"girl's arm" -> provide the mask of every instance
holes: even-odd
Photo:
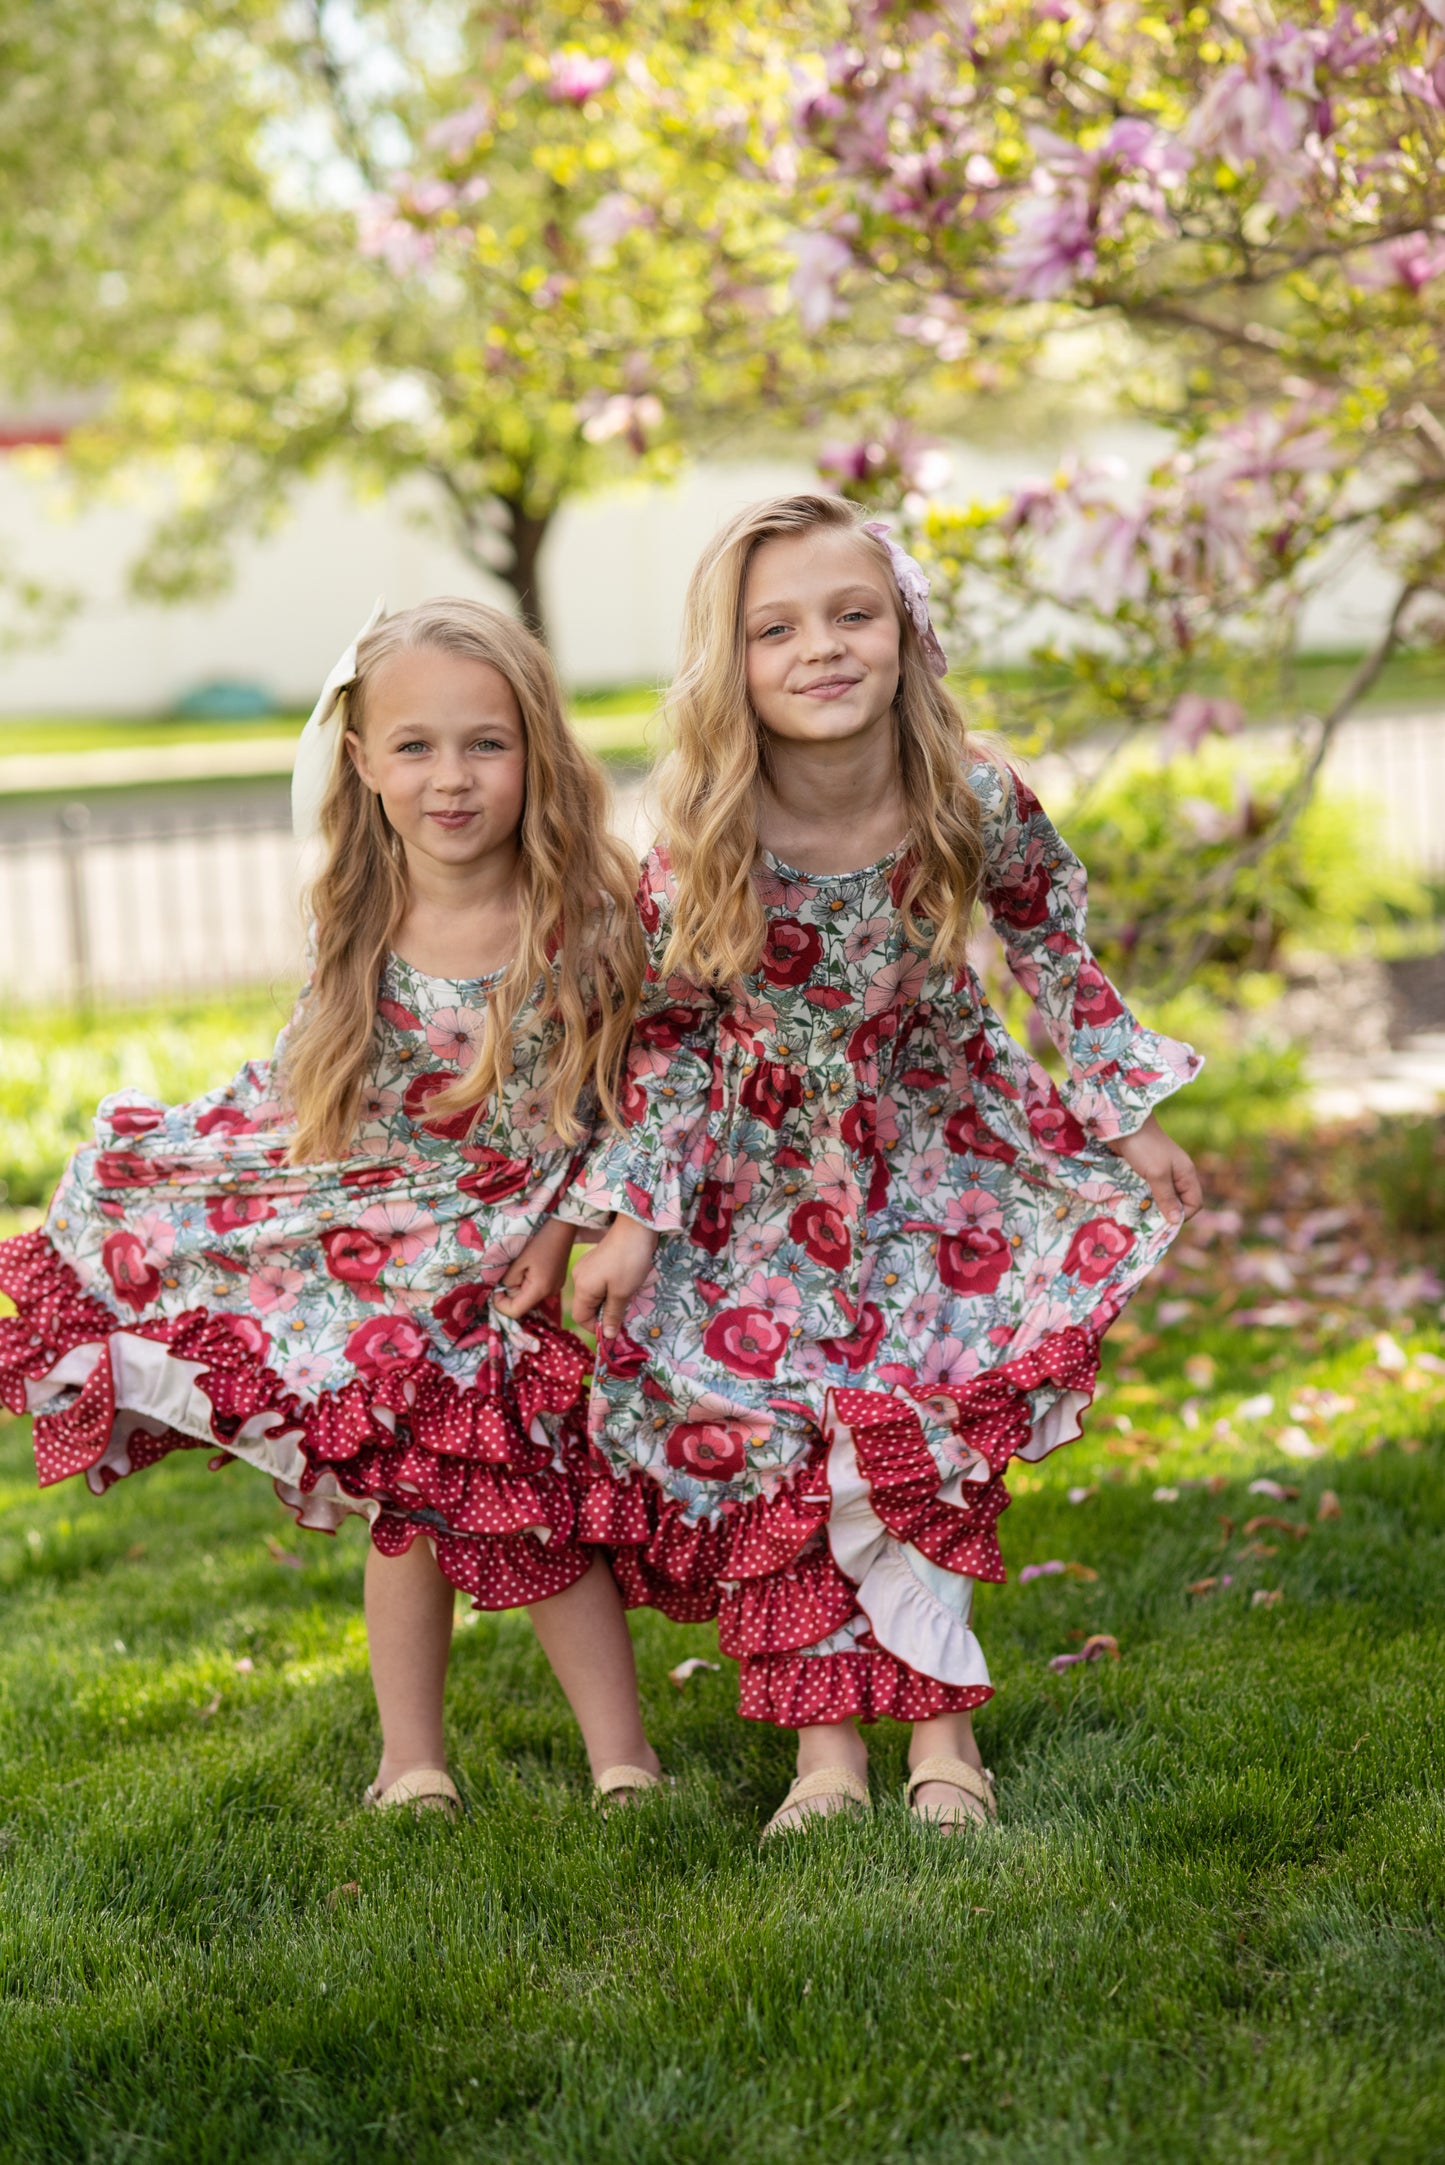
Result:
[[[647,936],[648,972],[621,1090],[622,1133],[600,1123],[573,1194],[585,1204],[617,1213],[610,1229],[578,1262],[574,1273],[573,1321],[607,1339],[620,1330],[627,1307],[650,1273],[660,1232],[684,1227],[707,1158],[707,1119],[713,1106],[718,1004],[712,993],[683,979],[663,977],[661,963],[670,935],[670,880],[664,855],[655,849],[644,863],[639,890],[639,909]]]
[[[1059,1096],[1085,1135],[1106,1143],[1148,1182],[1155,1199],[1172,1223],[1195,1212],[1203,1199],[1189,1156],[1164,1133],[1154,1108],[1198,1073],[1203,1061],[1190,1047],[1146,1028],[1134,1017],[1095,959],[1086,939],[1087,883],[1084,867],[1058,834],[1028,787],[1011,771],[980,764],[968,777],[982,805],[987,863],[982,901],[1016,979],[1034,1003],[1069,1072]]]

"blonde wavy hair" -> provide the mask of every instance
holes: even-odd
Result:
[[[521,713],[525,748],[525,796],[521,823],[517,951],[489,997],[483,1042],[472,1068],[428,1103],[428,1117],[471,1111],[476,1119],[511,1070],[517,1014],[540,981],[547,986],[555,1033],[547,1071],[552,1127],[567,1142],[579,1138],[581,1101],[591,1089],[605,1117],[616,1123],[619,1079],[644,974],[644,948],[635,906],[636,866],[607,828],[608,788],[601,769],[569,729],[551,659],[535,636],[499,610],[469,600],[442,596],[387,618],[358,643],[357,671],[336,721],[336,765],[319,814],[325,860],[307,895],[316,948],[310,988],[286,1043],[282,1077],[296,1129],[288,1154],[292,1163],[324,1162],[345,1155],[355,1130],[372,1050],[380,975],[409,898],[403,843],[343,747],[344,731],[365,732],[368,687],[382,662],[402,651],[432,648],[486,662],[508,680]]]
[[[981,809],[964,773],[969,762],[990,754],[969,739],[962,714],[927,665],[917,630],[903,607],[885,546],[864,529],[864,511],[840,497],[806,494],[756,503],[737,513],[707,546],[688,584],[678,674],[666,701],[673,747],[658,779],[662,827],[675,881],[674,923],[662,968],[710,985],[727,983],[756,971],[763,951],[766,917],[752,876],[758,857],[758,792],[769,765],[768,734],[752,706],[747,690],[744,608],[747,577],[755,553],[765,541],[827,529],[848,532],[871,557],[894,601],[900,626],[900,682],[894,704],[899,772],[908,815],[907,878],[901,904],[909,941],[934,961],[961,969],[985,865]]]

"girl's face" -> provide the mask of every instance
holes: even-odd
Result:
[[[747,684],[754,711],[772,736],[801,743],[847,743],[891,724],[891,710],[900,674],[900,623],[889,576],[877,567],[870,551],[846,531],[823,527],[804,534],[771,538],[756,549],[749,567],[743,597]]]
[[[514,692],[507,678],[486,662],[433,647],[398,651],[378,664],[366,688],[364,735],[348,731],[347,749],[365,785],[379,795],[386,815],[407,849],[450,868],[466,869],[499,852],[514,853],[524,805],[526,772],[524,725]]]

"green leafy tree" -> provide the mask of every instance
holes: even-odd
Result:
[[[618,468],[667,474],[687,453],[893,395],[894,346],[868,316],[822,346],[786,305],[798,244],[790,213],[792,59],[811,36],[811,11],[746,3],[721,15],[698,4],[414,8],[403,3],[187,6],[175,0],[120,0],[87,52],[84,6],[32,9],[25,61],[37,91],[26,244],[0,277],[0,378],[94,387],[99,407],[69,448],[77,472],[96,479],[156,455],[171,460],[177,492],[135,570],[140,590],[167,598],[222,583],[238,535],[267,529],[299,481],[327,466],[343,466],[363,490],[420,480],[469,560],[508,581],[524,614],[542,621],[540,555],[559,506]]]

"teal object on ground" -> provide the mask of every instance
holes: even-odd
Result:
[[[239,680],[216,680],[196,687],[176,703],[172,711],[176,719],[249,720],[277,713],[280,703],[272,692],[258,683]]]

